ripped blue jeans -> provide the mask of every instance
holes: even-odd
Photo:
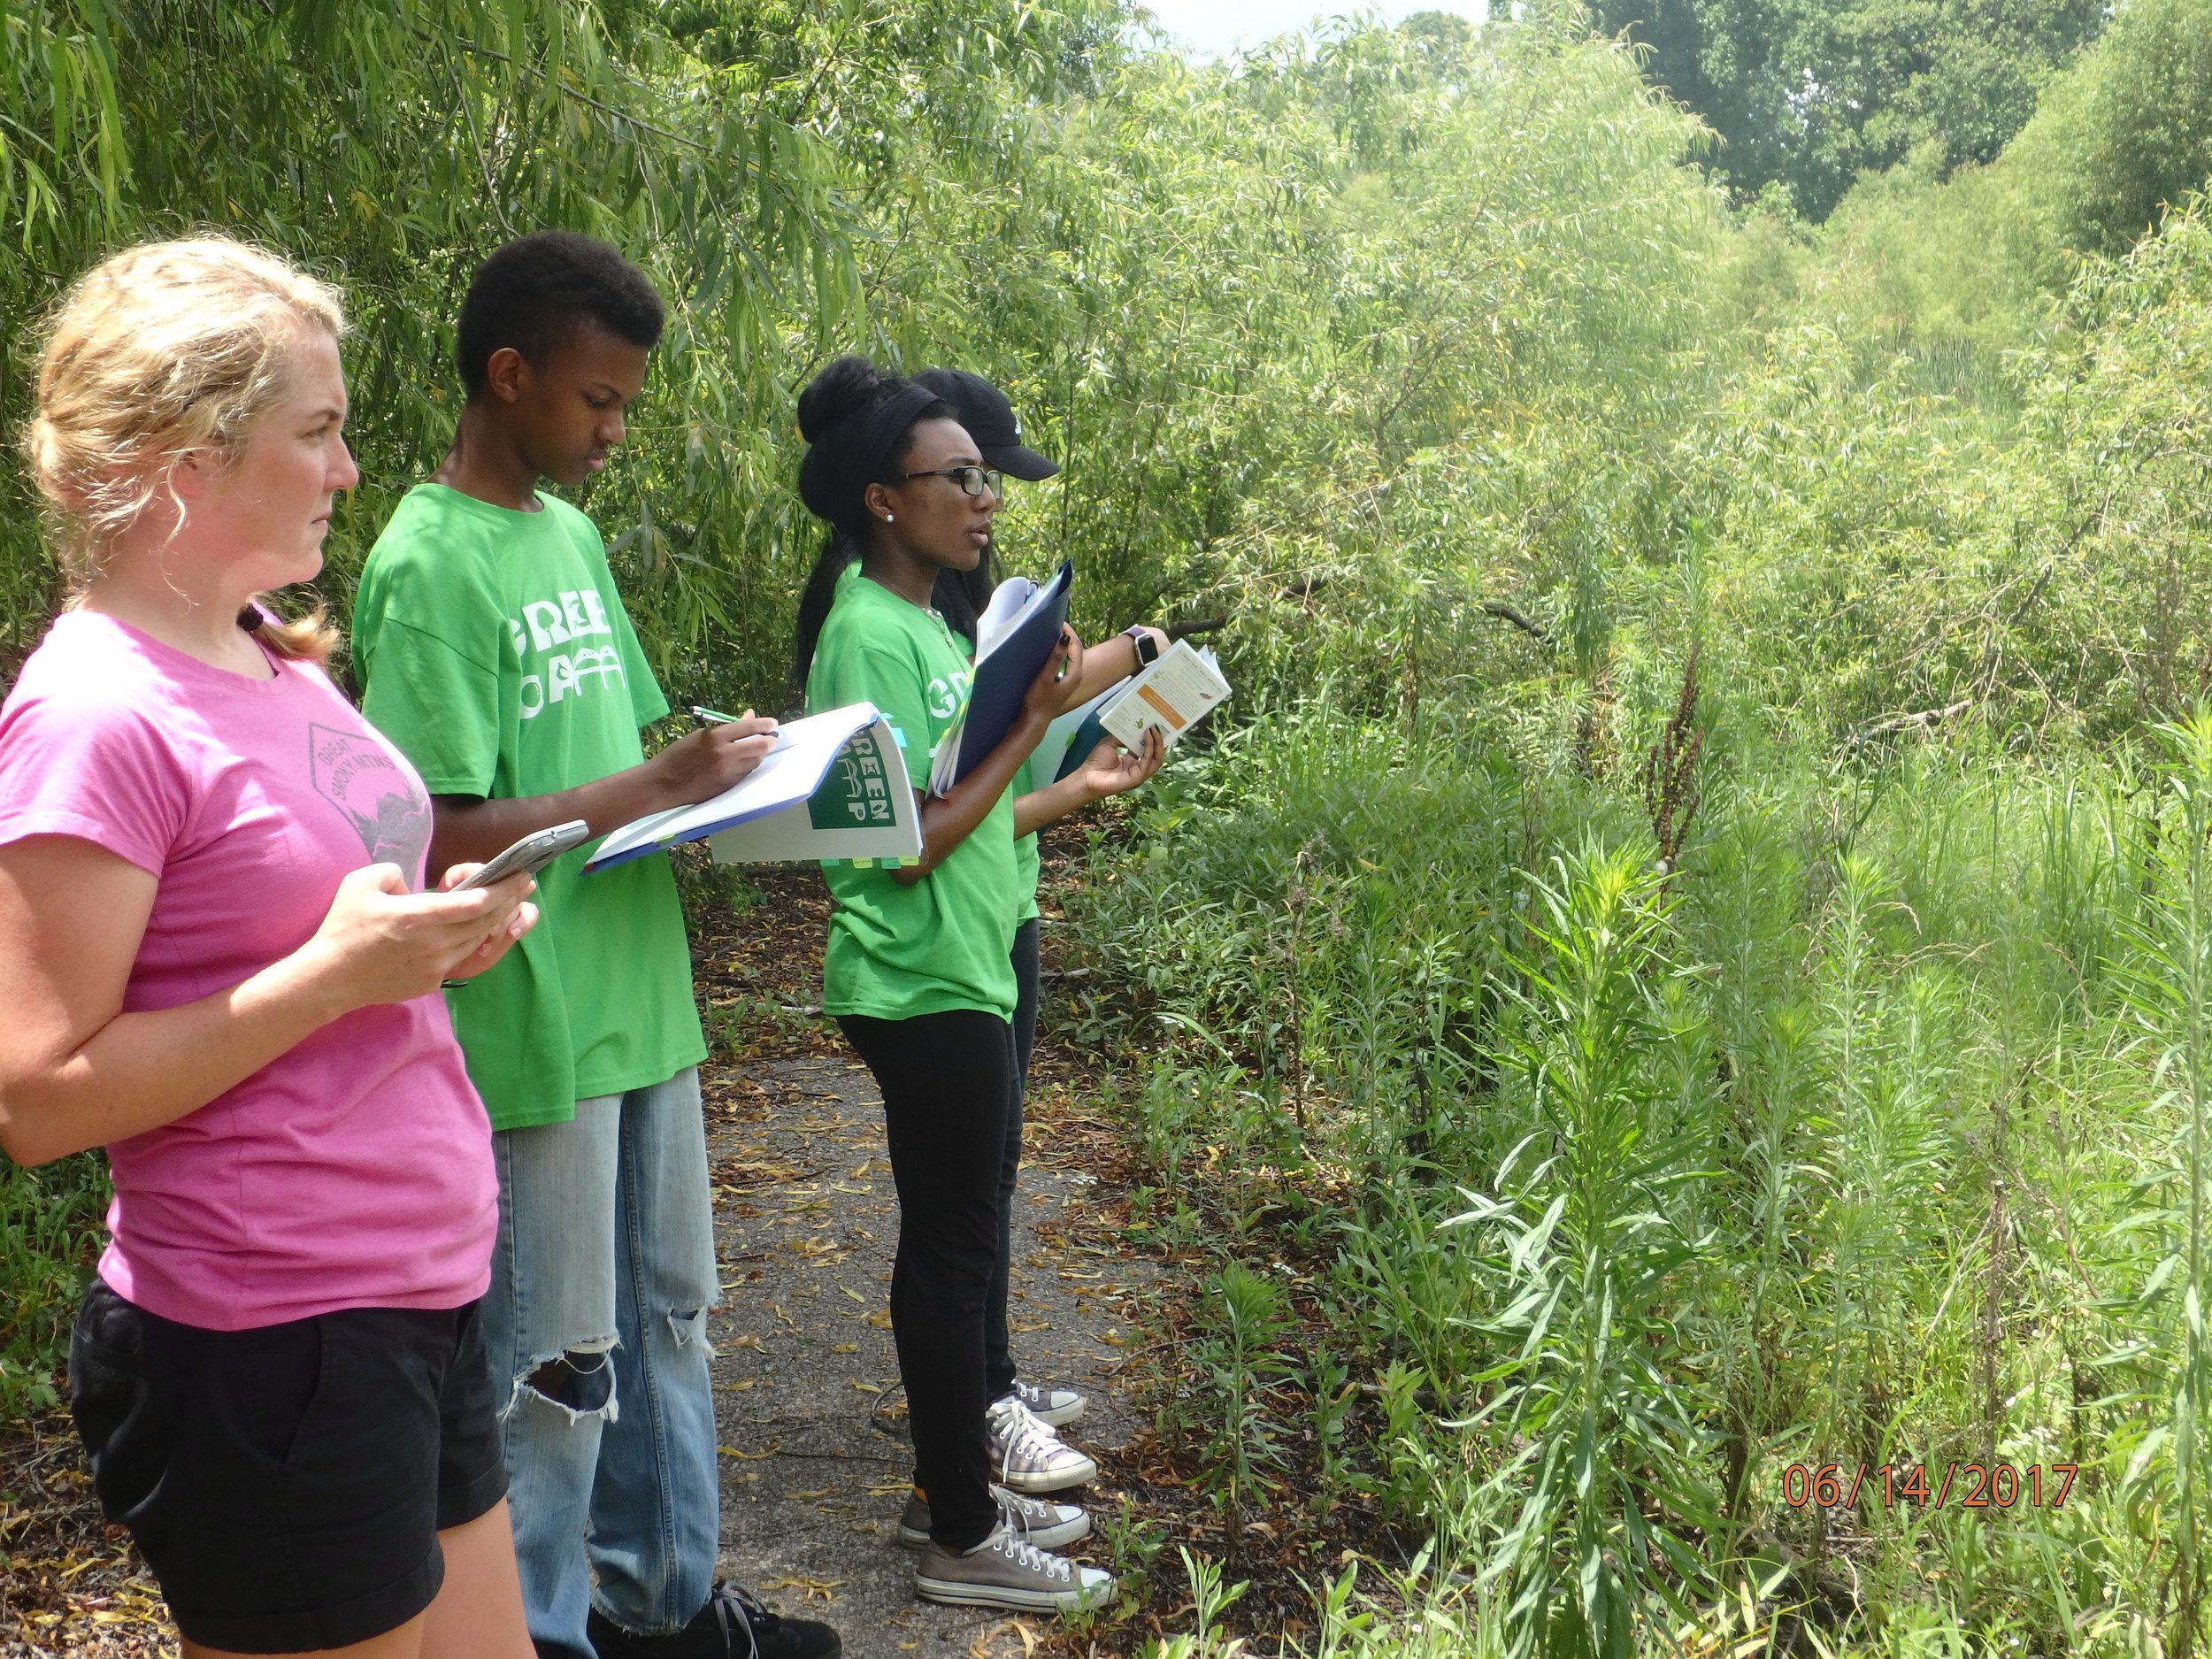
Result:
[[[572,1122],[495,1133],[501,1219],[482,1325],[502,1411],[512,1523],[529,1631],[541,1654],[593,1659],[585,1624],[591,1602],[621,1628],[646,1634],[680,1630],[709,1596],[718,1545],[717,1447],[705,1315],[718,1295],[699,1079],[695,1068],[657,1085],[579,1102]]]

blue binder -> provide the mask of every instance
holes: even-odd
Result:
[[[958,747],[949,784],[958,784],[1001,742],[1018,719],[1025,694],[1054,650],[1067,614],[1072,562],[1064,562],[1032,603],[1033,608],[977,663],[967,708],[956,739]]]

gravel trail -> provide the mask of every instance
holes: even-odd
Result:
[[[898,1659],[901,1655],[1023,1655],[1028,1647],[1012,1618],[924,1604],[911,1594],[914,1555],[895,1544],[895,1520],[907,1492],[911,1457],[887,1308],[897,1211],[873,1079],[856,1061],[816,1055],[737,1069],[709,1121],[726,1301],[714,1323],[718,1414],[724,1432],[724,1566],[782,1609],[831,1620],[843,1633],[849,1659]],[[1017,1356],[1026,1374],[1080,1388],[1092,1403],[1066,1436],[1094,1455],[1127,1447],[1138,1427],[1117,1375],[1149,1264],[1119,1260],[1094,1202],[1095,1177],[1050,1157],[1051,1116],[1041,1110],[1033,1122],[1018,1215],[1011,1315]],[[1097,1536],[1073,1553],[1102,1563]]]

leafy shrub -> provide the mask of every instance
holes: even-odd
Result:
[[[57,1406],[60,1399],[56,1382],[65,1359],[69,1325],[103,1235],[108,1187],[104,1162],[88,1153],[30,1171],[0,1162],[0,1211],[9,1219],[0,1233],[0,1423]]]

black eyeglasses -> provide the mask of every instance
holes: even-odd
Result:
[[[966,496],[979,496],[987,488],[992,494],[1002,496],[1002,473],[997,470],[974,465],[964,465],[949,468],[902,473],[896,480],[902,482],[923,477],[941,477],[954,480]]]

